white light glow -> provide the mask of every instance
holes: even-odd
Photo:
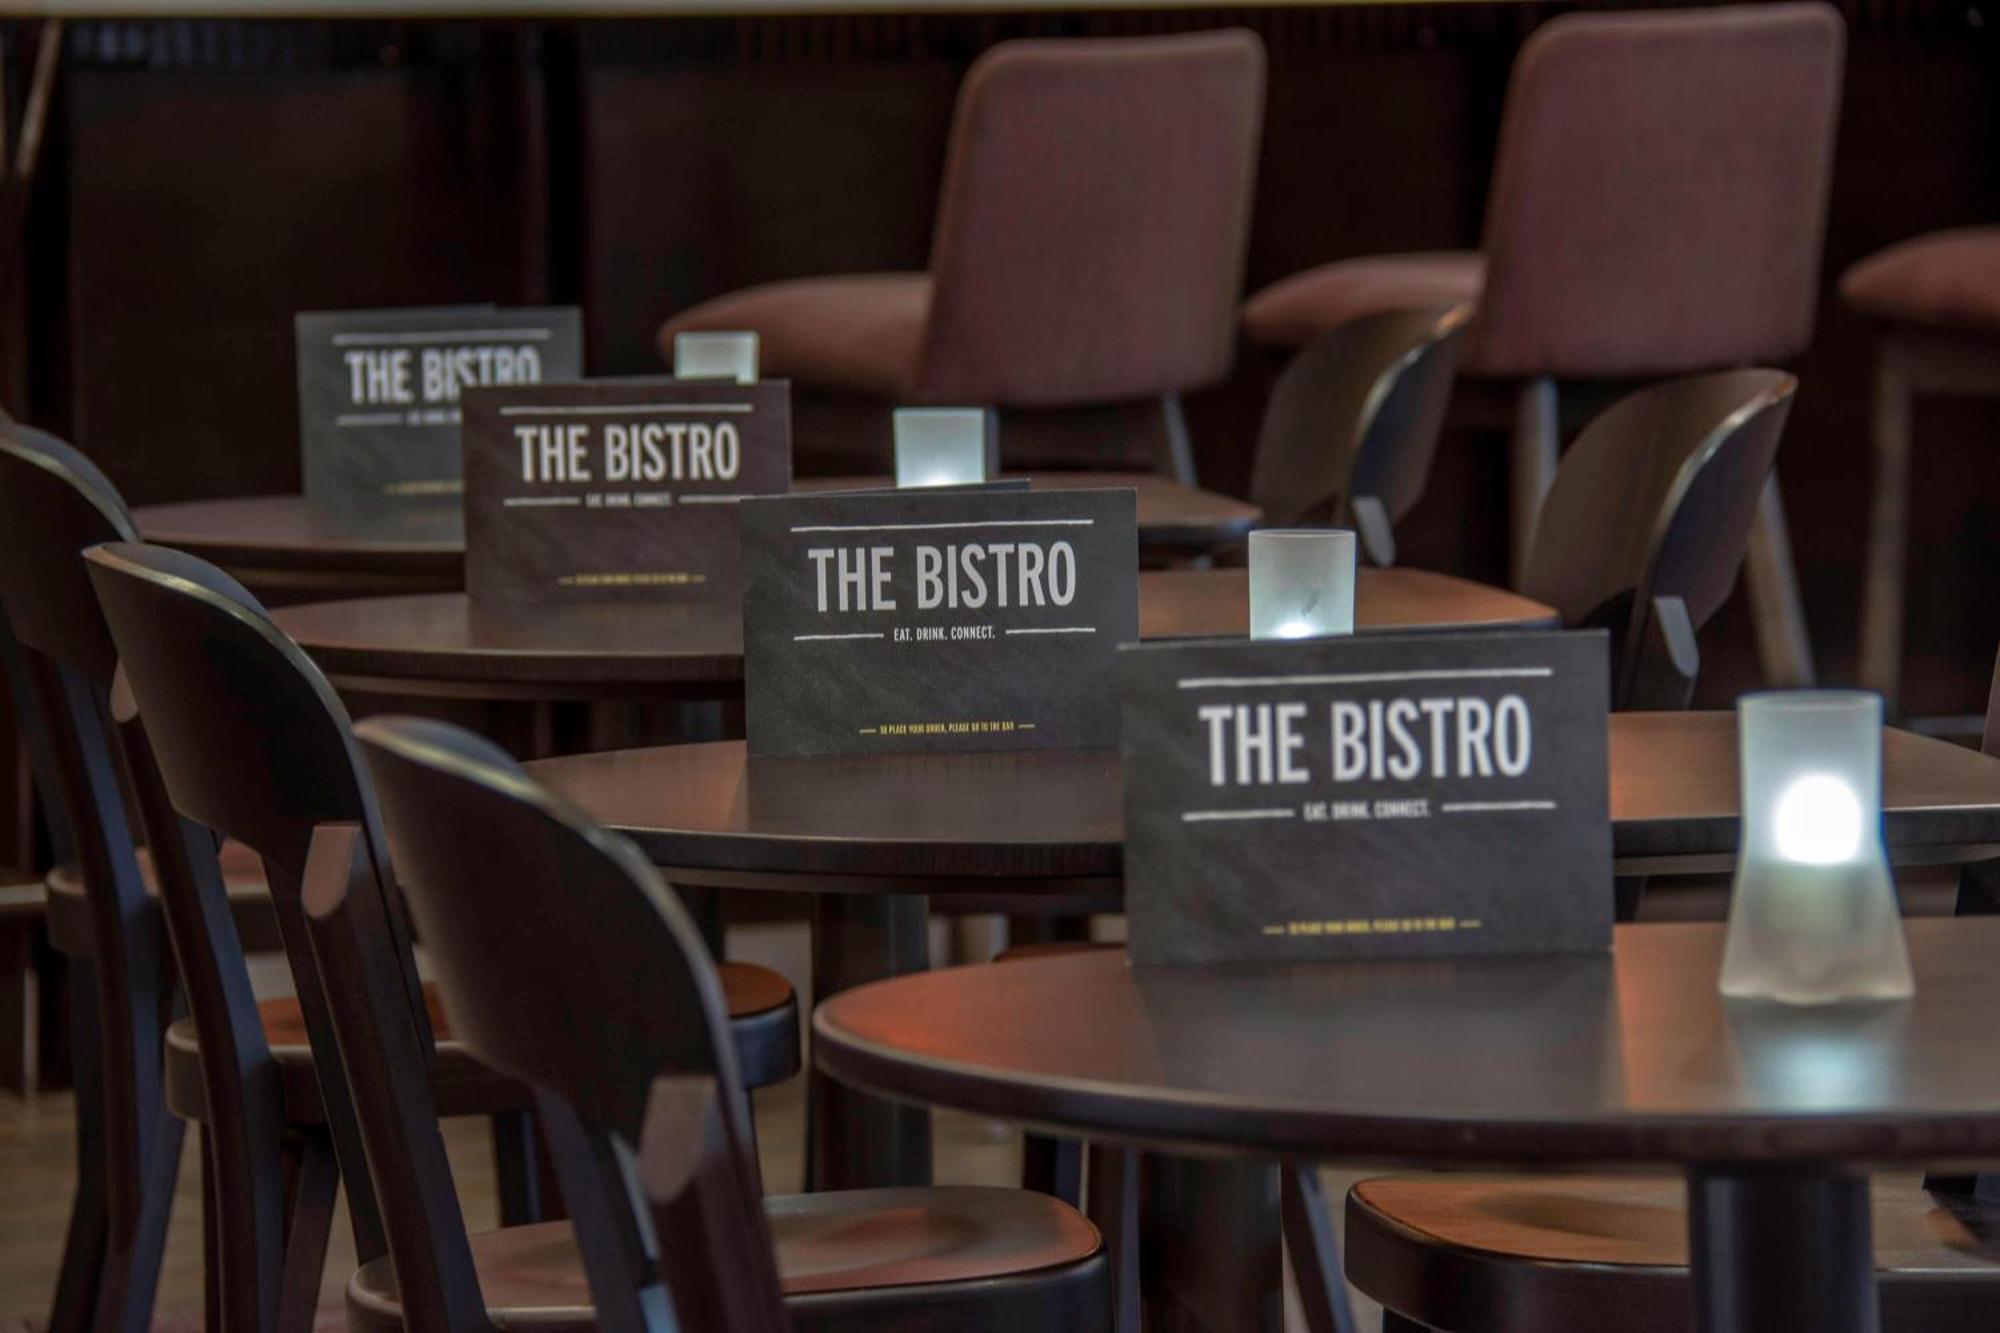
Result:
[[[1300,618],[1292,618],[1279,623],[1271,632],[1271,637],[1282,639],[1296,639],[1312,637],[1321,632],[1311,622]]]
[[[1796,780],[1780,794],[1773,817],[1773,834],[1778,854],[1791,861],[1816,865],[1831,865],[1853,860],[1860,851],[1863,838],[1863,815],[1861,803],[1851,786],[1835,776],[1814,773]]]

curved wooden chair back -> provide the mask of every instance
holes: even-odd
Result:
[[[381,841],[379,821],[342,706],[324,677],[234,579],[198,558],[157,546],[114,542],[87,554],[90,574],[157,759],[166,795],[178,812],[261,854],[297,990],[361,1259],[391,1253],[403,1283],[406,1318],[413,1329],[485,1329],[461,1213],[444,1155],[429,1074],[435,1050],[407,928]],[[368,932],[358,949],[330,958],[316,951],[306,925],[307,901],[333,886],[357,902],[351,918]],[[386,977],[393,1000],[377,1002]]]
[[[1457,352],[1471,314],[1469,307],[1434,307],[1364,316],[1326,332],[1297,353],[1276,381],[1261,424],[1249,495],[1273,525],[1331,525],[1354,526],[1369,561],[1384,568],[1395,563],[1394,526],[1414,507],[1427,483],[1455,374]]]
[[[1521,591],[1556,608],[1568,627],[1599,626],[1612,629],[1615,708],[1686,707],[1698,665],[1693,636],[1726,601],[1744,556],[1764,482],[1771,469],[1797,382],[1783,371],[1751,369],[1694,377],[1655,386],[1620,400],[1588,425],[1565,456],[1538,520]]]
[[[664,1282],[685,1329],[776,1330],[783,1320],[751,1144],[750,1108],[735,1063],[721,984],[694,922],[637,848],[540,788],[496,745],[447,723],[411,718],[375,718],[356,728],[383,803],[390,841],[453,1028],[477,1057],[535,1087],[605,1327],[638,1327],[655,1282]],[[653,1239],[634,1212],[633,1157],[643,1146],[662,1163],[678,1162],[707,1186],[673,1195]],[[316,931],[338,933],[339,904],[315,903]],[[688,1102],[689,1077],[712,1093]]]
[[[0,608],[17,643],[34,725],[46,743],[63,822],[84,890],[90,925],[89,960],[74,962],[79,1154],[78,1196],[57,1301],[58,1313],[96,1310],[98,1322],[121,1326],[148,1318],[183,1126],[165,1109],[161,1041],[176,1002],[175,980],[159,911],[146,893],[135,851],[137,827],[126,802],[107,709],[116,656],[82,567],[85,548],[132,535],[131,515],[109,480],[77,450],[44,432],[9,422],[0,426]],[[103,1256],[85,1269],[76,1267],[86,1252]]]

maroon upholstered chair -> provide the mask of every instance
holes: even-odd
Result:
[[[1176,396],[1224,377],[1230,367],[1263,102],[1262,44],[1248,31],[1231,30],[1157,38],[1009,42],[976,61],[960,90],[927,272],[859,274],[778,282],[720,296],[678,315],[659,331],[661,353],[671,361],[673,337],[681,331],[744,328],[760,335],[764,372],[810,388],[919,404],[963,404],[1010,408],[1064,408],[1159,399],[1174,463],[1185,479],[1193,472]]]
[[[1879,691],[1893,712],[1900,692],[1913,398],[1919,394],[2000,397],[2000,226],[1954,228],[1905,240],[1856,264],[1840,280],[1840,293],[1845,304],[1879,322],[1872,431],[1874,465],[1869,532],[1862,596],[1859,679],[1864,686]]]
[[[1480,308],[1461,349],[1460,373],[1517,384],[1512,523],[1517,575],[1559,452],[1558,381],[1634,381],[1786,360],[1805,348],[1812,330],[1843,55],[1842,22],[1828,5],[1811,3],[1560,17],[1538,29],[1521,51],[1510,84],[1480,252],[1403,254],[1342,260],[1295,275],[1258,292],[1245,307],[1244,328],[1258,343],[1291,348],[1358,316],[1390,309],[1476,301]],[[1798,681],[1811,673],[1774,488],[1766,497],[1752,567],[1767,674]]]

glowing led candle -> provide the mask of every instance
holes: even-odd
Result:
[[[1254,639],[1319,637],[1350,634],[1353,630],[1356,546],[1355,533],[1338,529],[1265,529],[1252,532],[1249,539],[1249,589],[1250,637]]]
[[[674,343],[674,374],[677,379],[726,379],[741,384],[756,384],[759,376],[759,339],[755,331],[700,331],[676,333]]]
[[[1881,702],[1866,692],[1796,691],[1747,695],[1738,702],[1742,829],[1720,985],[1724,995],[1805,1004],[1906,997],[1915,989],[1881,837]]]
[[[978,408],[899,408],[893,414],[896,481],[898,488],[981,484],[991,479],[997,469],[997,428],[993,412]]]

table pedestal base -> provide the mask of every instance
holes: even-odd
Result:
[[[931,1126],[928,1111],[892,1103],[836,1083],[815,1068],[808,1077],[807,1183],[812,1191],[928,1184],[931,1178]],[[830,893],[813,896],[813,1003],[852,987],[929,968],[927,899],[912,895],[857,895]]]
[[[1869,1192],[1866,1177],[1825,1168],[1696,1169],[1688,1177],[1688,1223],[1697,1333],[1768,1333],[1773,1330],[1811,1330],[1815,1333],[1880,1333],[1879,1301],[1875,1279]]]

